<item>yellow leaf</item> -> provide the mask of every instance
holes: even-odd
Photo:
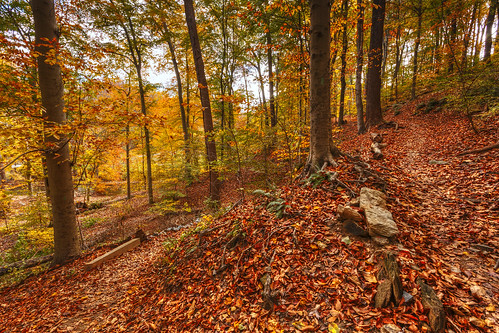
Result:
[[[328,327],[328,332],[333,333],[339,333],[340,331],[340,329],[336,323],[332,323],[334,324],[329,324]]]

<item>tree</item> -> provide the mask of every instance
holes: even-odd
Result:
[[[74,200],[73,184],[68,143],[69,139],[57,131],[59,126],[65,124],[66,120],[63,97],[63,84],[60,67],[57,59],[59,31],[57,27],[54,4],[53,0],[31,0],[31,5],[35,26],[35,50],[39,55],[37,59],[39,83],[41,94],[43,110],[43,116],[45,120],[45,142],[46,148],[45,152],[52,208],[54,235],[54,264],[59,264],[64,262],[80,253],[80,244],[77,231]]]
[[[498,4],[498,0],[490,0],[490,3],[489,12],[487,16],[486,25],[486,34],[484,50],[484,54],[483,61],[488,62],[490,59],[491,52],[492,46],[492,30],[494,22],[494,19],[496,11]]]
[[[368,68],[366,80],[366,120],[367,126],[375,126],[383,121],[381,106],[381,88],[382,84],[381,79],[382,51],[385,8],[385,4],[386,0],[373,0],[372,22],[368,58]]]
[[[342,41],[341,63],[340,84],[340,102],[338,120],[338,125],[344,125],[344,106],[345,102],[346,82],[346,59],[348,47],[348,37],[347,33],[348,21],[348,0],[343,0],[342,5],[343,22]]]
[[[357,124],[358,134],[361,134],[365,132],[364,114],[363,110],[362,89],[362,81],[363,59],[363,42],[364,36],[363,32],[364,10],[364,6],[361,0],[357,0],[358,19],[357,22],[357,55],[356,74],[355,95],[356,99],[357,119]]]
[[[419,48],[421,40],[421,32],[423,13],[423,5],[422,0],[418,0],[417,5],[413,6],[413,9],[417,16],[418,20],[416,34],[416,38],[414,47],[413,64],[412,84],[411,89],[411,98],[414,99],[416,98],[416,86],[417,82],[418,62],[418,56]]]
[[[304,170],[305,174],[312,173],[320,169],[326,164],[335,165],[334,157],[339,156],[339,151],[332,141],[332,130],[330,100],[330,76],[329,72],[330,54],[330,42],[331,38],[330,27],[330,5],[328,0],[310,0],[310,34],[311,38],[310,43],[310,149],[307,164]]]
[[[201,103],[203,111],[203,121],[205,136],[205,142],[210,180],[210,198],[214,201],[220,201],[220,188],[221,186],[218,173],[216,169],[217,157],[216,146],[214,136],[212,115],[208,87],[204,67],[204,62],[202,56],[200,44],[198,35],[194,9],[192,0],[185,0],[184,3],[185,16],[190,38],[196,71]]]

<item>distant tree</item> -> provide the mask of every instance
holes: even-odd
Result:
[[[489,12],[487,16],[486,25],[486,34],[484,50],[484,55],[483,59],[486,63],[490,60],[492,45],[492,30],[494,22],[494,19],[498,4],[498,0],[490,0],[490,3]]]
[[[186,21],[190,37],[196,71],[201,103],[203,111],[203,121],[205,136],[205,141],[210,179],[210,198],[214,201],[220,201],[220,194],[221,186],[217,169],[216,171],[217,156],[211,108],[207,81],[206,78],[203,59],[198,35],[193,2],[192,0],[185,0],[184,3]]]
[[[63,84],[60,67],[57,59],[58,49],[57,45],[60,31],[57,26],[55,14],[54,0],[31,0],[30,4],[33,12],[35,27],[35,50],[39,55],[37,59],[39,83],[41,93],[45,131],[46,159],[52,209],[54,236],[54,264],[59,264],[64,262],[80,253],[80,244],[77,231],[72,176],[68,143],[69,139],[59,133],[57,127],[66,123],[66,116],[64,111]]]
[[[342,34],[342,50],[340,58],[341,58],[340,88],[340,102],[338,118],[338,125],[342,125],[344,122],[345,97],[346,87],[346,59],[348,47],[348,37],[347,33],[348,23],[348,0],[343,0],[342,5],[342,16],[343,21]]]
[[[361,0],[357,0],[357,9],[358,13],[357,26],[357,55],[356,74],[355,95],[356,99],[357,119],[357,124],[358,134],[362,134],[366,131],[365,127],[364,118],[363,106],[362,91],[362,82],[363,60],[363,42],[364,36],[363,32],[364,12],[364,6]]]
[[[411,98],[414,99],[416,98],[417,72],[418,74],[418,56],[419,48],[421,40],[421,33],[423,13],[423,4],[422,0],[417,0],[417,4],[412,7],[413,10],[416,14],[418,19],[417,24],[416,34],[416,38],[414,46],[413,65],[412,83],[411,90]]]
[[[334,157],[339,156],[339,151],[332,141],[332,130],[330,100],[331,96],[330,89],[330,43],[331,39],[330,26],[330,4],[328,0],[311,0],[310,3],[310,116],[310,149],[307,164],[304,170],[304,175],[317,171],[326,164],[335,165]]]
[[[381,106],[381,88],[382,84],[381,79],[381,75],[383,34],[385,13],[385,8],[386,0],[373,0],[372,24],[371,29],[369,50],[368,59],[368,68],[366,80],[366,122],[369,127],[377,125],[383,121]]]

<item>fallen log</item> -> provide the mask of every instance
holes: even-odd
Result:
[[[141,243],[140,238],[134,238],[129,241],[106,253],[89,262],[85,263],[85,270],[89,270],[105,262],[106,261],[118,256],[127,251],[132,249],[136,247]]]
[[[36,266],[52,260],[53,256],[54,255],[47,255],[45,256],[37,257],[26,260],[23,260],[15,262],[3,267],[0,267],[0,276],[7,274],[17,269],[24,269]]]
[[[461,156],[470,154],[487,152],[496,148],[499,148],[499,141],[495,143],[478,149],[472,150],[468,150],[457,154],[457,156]]]

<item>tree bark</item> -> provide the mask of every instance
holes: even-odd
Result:
[[[366,80],[366,120],[367,126],[375,126],[383,121],[381,106],[381,76],[382,54],[383,35],[385,12],[385,0],[373,0],[373,7],[371,33],[368,60],[368,68]]]
[[[347,32],[348,7],[348,0],[343,0],[342,6],[343,8],[343,19],[342,44],[341,61],[340,84],[340,102],[338,118],[338,125],[343,125],[344,123],[345,96],[346,86],[346,55],[348,47]]]
[[[421,33],[422,19],[423,13],[422,0],[418,0],[418,5],[414,9],[416,13],[418,18],[418,22],[416,34],[417,34],[414,48],[413,63],[413,73],[412,77],[411,96],[412,100],[416,98],[417,73],[418,71],[418,55],[419,47],[421,39]]]
[[[185,13],[193,54],[197,77],[200,96],[203,113],[203,121],[205,136],[205,141],[210,179],[210,196],[211,200],[219,202],[220,200],[220,189],[221,185],[218,172],[216,169],[217,157],[216,146],[214,136],[213,124],[209,94],[205,73],[204,66],[197,29],[193,4],[193,0],[184,0],[184,5]]]
[[[326,164],[335,164],[334,160],[334,156],[339,154],[339,152],[332,142],[332,130],[330,100],[330,76],[329,72],[330,56],[330,5],[328,0],[310,0],[310,34],[311,38],[310,43],[310,149],[308,161],[304,173],[311,173],[316,171]]]
[[[188,121],[184,105],[183,95],[182,82],[177,60],[176,58],[175,49],[171,38],[167,35],[167,42],[170,52],[175,74],[177,85],[177,91],[179,106],[181,117],[183,134],[184,144],[185,166],[185,175],[188,181],[191,181],[192,177],[191,169],[190,150],[190,138],[188,125]],[[165,34],[169,35],[169,30],[166,24],[163,22],[163,27],[165,30]]]
[[[356,76],[355,91],[357,115],[357,124],[358,134],[363,134],[366,130],[364,120],[363,104],[362,95],[362,82],[363,60],[363,42],[364,36],[363,31],[364,13],[364,9],[363,5],[362,0],[357,0],[358,19],[357,22],[357,55]]]
[[[54,239],[54,253],[53,264],[63,263],[72,257],[79,255],[80,251],[80,242],[77,231],[75,210],[73,185],[68,140],[65,135],[58,133],[57,127],[66,123],[66,116],[64,111],[63,84],[60,68],[57,57],[57,46],[59,34],[56,21],[54,4],[53,0],[31,0],[30,4],[33,12],[35,27],[35,49],[39,55],[37,59],[39,80],[46,131],[44,140],[46,147],[45,155],[47,164],[48,181],[50,185],[51,208],[53,217]]]
[[[274,87],[273,59],[272,48],[272,40],[270,32],[270,25],[266,34],[267,50],[268,71],[269,75],[269,102],[270,120],[270,124],[273,129],[277,124],[277,115],[275,106]]]
[[[484,54],[483,61],[485,62],[489,62],[490,60],[492,45],[492,31],[498,0],[490,0],[490,3],[489,12],[487,16],[486,25],[486,34],[484,50]]]

